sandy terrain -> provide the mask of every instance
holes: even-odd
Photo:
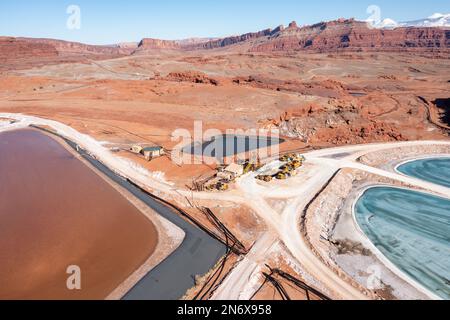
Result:
[[[195,119],[203,121],[204,130],[215,128],[221,130],[236,128],[280,128],[283,135],[293,138],[293,148],[312,146],[328,146],[372,142],[429,139],[445,139],[447,133],[427,119],[428,109],[434,100],[448,98],[445,93],[449,91],[448,76],[450,65],[448,59],[435,59],[431,65],[428,59],[404,54],[360,54],[333,56],[315,54],[286,56],[264,54],[202,53],[182,53],[177,52],[128,57],[98,62],[119,74],[99,69],[97,63],[46,66],[30,70],[8,72],[0,78],[0,111],[30,114],[61,121],[102,141],[124,145],[135,143],[155,143],[170,149],[177,143],[170,141],[173,131],[180,128],[192,131]],[[199,72],[217,81],[217,85],[209,83],[197,83],[188,72]],[[125,77],[121,73],[124,69],[129,74],[148,73],[147,79]],[[434,111],[430,120],[441,121]],[[167,77],[171,72],[178,72],[178,76]],[[166,165],[151,164],[152,169]],[[168,174],[175,171],[173,167],[168,167]],[[182,172],[172,174],[174,180]],[[430,104],[425,104],[419,96]]]

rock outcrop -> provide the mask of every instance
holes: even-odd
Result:
[[[187,72],[174,72],[170,73],[165,77],[158,78],[161,80],[180,82],[188,82],[200,84],[208,84],[216,86],[220,85],[220,79],[212,78],[205,74],[201,72],[189,71],[185,71]]]
[[[10,37],[0,37],[0,62],[4,62],[22,57],[22,58],[45,57],[57,57],[58,53],[57,49],[53,46],[47,43],[40,42],[34,41],[28,41],[14,38]]]
[[[144,39],[140,42],[136,51],[137,52],[151,50],[159,49],[166,50],[177,50],[181,49],[181,47],[176,41],[166,40],[162,40],[149,38],[145,38],[147,39]]]
[[[339,82],[331,80],[315,81],[316,80],[308,81],[289,80],[289,81],[270,78],[259,76],[251,76],[247,77],[237,77],[233,79],[233,83],[239,85],[246,85],[258,88],[279,91],[293,92],[305,95],[311,95],[330,98],[338,98],[347,94],[347,89]]]
[[[85,62],[89,60],[98,60],[122,57],[132,53],[133,49],[116,46],[105,46],[89,45],[80,43],[49,39],[16,38],[12,37],[0,37],[0,70],[19,68],[26,68],[40,65],[57,63],[72,62]]]
[[[250,52],[275,52],[298,51],[331,52],[347,50],[352,51],[368,51],[372,50],[395,51],[424,50],[450,50],[450,30],[443,28],[432,28],[422,27],[418,28],[404,27],[389,30],[370,28],[366,22],[357,21],[353,19],[341,19],[330,22],[323,22],[309,26],[299,27],[295,21],[290,23],[287,28],[280,26],[275,29],[268,29],[258,32],[252,33],[215,40],[193,45],[182,45],[181,48],[186,50],[213,49],[228,47],[233,45],[244,44],[248,46]]]
[[[299,139],[306,143],[317,143],[324,142],[337,145],[348,144],[357,144],[378,141],[401,141],[405,140],[400,129],[391,123],[384,121],[374,121],[366,114],[362,110],[361,105],[355,102],[351,102],[344,100],[334,99],[330,99],[328,105],[319,105],[313,104],[297,109],[284,112],[279,119],[270,119],[260,122],[260,125],[266,128],[278,128],[283,136]]]
[[[415,49],[432,49],[437,50],[446,49],[450,49],[450,31],[443,28],[399,28],[391,30],[384,30],[371,28],[364,22],[356,21],[353,19],[341,19],[336,21],[319,23],[311,26],[300,28],[293,22],[287,29],[269,37],[265,42],[256,44],[249,51],[260,52],[289,51],[305,51],[328,52],[343,50],[388,50],[399,51]]]
[[[41,45],[47,45],[55,48],[59,55],[76,55],[81,54],[94,56],[95,55],[116,57],[114,56],[126,55],[132,53],[132,49],[124,47],[117,45],[106,46],[98,45],[91,45],[75,42],[66,41],[49,39],[39,39],[21,38],[17,38],[18,41],[23,41],[27,43],[31,43]]]
[[[271,29],[267,29],[259,32],[251,33],[244,34],[244,35],[228,37],[221,39],[210,41],[203,43],[182,47],[187,50],[211,49],[221,48],[241,43],[251,40],[254,40],[263,37],[267,37],[283,30],[277,28],[276,31]]]

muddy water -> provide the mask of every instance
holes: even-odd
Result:
[[[154,251],[157,243],[157,232],[153,224],[137,209],[108,183],[68,151],[54,139],[36,130],[27,130],[0,133],[0,299],[103,299],[149,258]],[[82,290],[72,291],[67,289],[66,282],[69,275],[65,273],[69,265],[78,265],[81,269],[81,282]]]

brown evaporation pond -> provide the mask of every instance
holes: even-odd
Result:
[[[112,186],[54,139],[36,130],[24,129],[0,134],[0,299],[104,299],[149,258],[154,251],[157,244],[157,232],[155,226],[134,206]],[[78,265],[81,269],[81,291],[68,291],[66,283],[69,276],[66,272],[70,265]]]

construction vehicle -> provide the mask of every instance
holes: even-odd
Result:
[[[229,187],[228,183],[222,182],[219,182],[208,185],[205,189],[208,191],[226,191],[230,188]]]
[[[305,161],[305,157],[299,154],[291,153],[292,154],[287,154],[280,157],[279,160],[282,162],[291,162],[296,160],[304,162]]]
[[[222,182],[218,182],[216,186],[216,189],[220,191],[227,191],[229,189],[229,185],[226,183]]]
[[[288,173],[282,172],[278,172],[280,173],[276,174],[276,179],[281,180],[286,180],[288,177],[289,176]]]
[[[292,168],[288,165],[284,165],[280,167],[280,172],[284,173],[288,173],[292,171]]]
[[[257,169],[257,165],[253,163],[249,162],[245,162],[244,165],[244,174],[246,174],[250,172],[256,171]]]
[[[273,178],[272,176],[268,175],[260,175],[256,177],[256,179],[266,182],[271,182]]]
[[[303,162],[299,160],[295,160],[290,163],[295,169],[301,168],[299,167],[302,167],[303,163]]]

